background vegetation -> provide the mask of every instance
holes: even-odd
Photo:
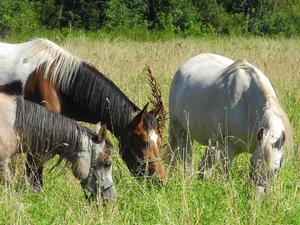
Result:
[[[61,30],[68,29],[95,31],[100,29],[108,32],[115,31],[132,32],[137,29],[140,33],[150,31],[159,31],[174,34],[200,36],[220,34],[233,35],[239,35],[250,34],[259,35],[294,36],[300,34],[300,0],[0,0],[0,36],[5,37],[14,34],[37,32],[42,30],[57,29]]]
[[[244,154],[235,159],[231,173],[232,179],[224,180],[216,170],[213,177],[205,181],[199,180],[196,174],[198,164],[203,153],[203,147],[194,143],[195,158],[194,162],[195,176],[185,178],[179,165],[169,173],[169,182],[164,188],[160,188],[145,181],[133,178],[117,153],[117,143],[113,138],[116,149],[113,161],[113,174],[118,192],[118,200],[116,204],[97,208],[92,204],[86,202],[78,181],[74,178],[69,170],[59,167],[53,173],[48,172],[53,162],[49,164],[45,171],[45,189],[40,195],[31,192],[24,178],[23,157],[18,155],[13,162],[18,164],[11,187],[7,188],[0,186],[0,224],[125,224],[280,224],[300,224],[300,155],[298,149],[291,157],[285,159],[283,168],[272,187],[271,193],[265,200],[257,200],[254,196],[255,189],[249,181],[249,154]],[[94,65],[116,83],[135,103],[141,107],[147,102],[150,91],[145,70],[145,63],[150,65],[161,89],[164,102],[168,111],[168,97],[171,80],[178,67],[187,59],[202,52],[213,52],[236,59],[244,58],[262,70],[271,81],[281,102],[285,109],[295,129],[294,135],[297,146],[300,140],[299,133],[300,116],[299,112],[300,98],[300,40],[280,38],[275,39],[267,38],[216,37],[212,38],[173,38],[168,40],[144,41],[135,41],[124,38],[114,38],[102,36],[99,38],[82,36],[66,38],[62,43],[57,39],[57,43],[63,46],[73,54],[78,56]],[[162,150],[166,157],[168,144],[167,140],[168,126],[163,131],[165,137],[163,141],[165,146]]]

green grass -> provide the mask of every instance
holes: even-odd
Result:
[[[47,171],[55,161],[51,161],[45,170],[44,190],[40,195],[31,192],[23,177],[22,159],[17,159],[17,169],[10,188],[0,187],[0,224],[300,224],[300,158],[298,149],[290,159],[285,161],[284,166],[272,187],[271,193],[266,199],[257,200],[254,195],[255,189],[249,180],[249,155],[245,154],[234,160],[231,171],[231,180],[225,180],[220,173],[215,172],[212,177],[204,181],[199,180],[197,176],[189,177],[184,176],[179,164],[169,175],[169,181],[165,187],[161,188],[155,185],[151,185],[143,179],[135,179],[129,173],[125,165],[118,155],[116,150],[113,160],[113,174],[118,193],[118,202],[113,205],[97,207],[86,202],[78,181],[72,176],[71,172],[60,167],[50,174]],[[169,87],[173,75],[177,68],[187,59],[202,52],[215,52],[235,59],[244,58],[258,67],[269,77],[295,129],[294,135],[296,145],[300,140],[299,136],[300,62],[300,39],[231,38],[191,39],[176,38],[167,40],[147,41],[143,42],[139,41],[111,39],[106,37],[90,38],[84,36],[68,39],[62,43],[68,50],[96,66],[101,71],[108,75],[135,103],[141,107],[147,102],[150,89],[146,82],[145,63],[150,65],[161,89],[164,102],[167,108]],[[195,171],[203,153],[203,148],[196,142],[194,146],[195,156]],[[164,143],[167,143],[168,124],[164,128]],[[114,138],[114,145],[118,146]]]

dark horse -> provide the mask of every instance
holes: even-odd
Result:
[[[96,127],[97,134],[92,131],[88,128],[81,126],[71,119],[65,117],[57,113],[51,112],[39,105],[25,100],[20,96],[16,97],[0,94],[0,112],[1,116],[0,121],[0,174],[3,175],[1,180],[7,184],[9,175],[7,164],[12,155],[19,152],[27,152],[29,155],[38,156],[39,160],[35,162],[39,168],[51,158],[55,155],[59,155],[63,159],[68,160],[71,164],[72,171],[74,175],[81,183],[83,189],[91,193],[91,198],[95,200],[103,199],[107,201],[114,201],[116,193],[112,179],[112,168],[111,159],[112,145],[109,140],[105,139],[105,127],[98,123]],[[38,178],[34,177],[32,179],[39,179],[40,184],[42,184],[42,173],[40,172]],[[41,186],[34,186],[38,191]]]
[[[14,44],[0,43],[0,91],[12,94],[20,94],[24,95],[26,99],[41,104],[51,111],[60,113],[66,116],[80,121],[84,121],[92,123],[99,121],[106,123],[108,128],[119,141],[120,149],[120,153],[123,159],[132,173],[137,176],[145,176],[158,179],[164,183],[167,178],[165,169],[160,157],[160,146],[161,138],[159,134],[159,129],[157,121],[161,121],[164,113],[163,106],[160,96],[160,93],[152,75],[152,93],[156,98],[153,111],[147,112],[147,105],[141,110],[123,94],[115,84],[92,66],[75,57],[60,47],[46,39],[35,39],[35,40],[19,44]],[[31,163],[39,158],[28,155],[28,160],[31,168],[35,167],[35,163]],[[32,171],[41,171],[43,168],[36,168]]]

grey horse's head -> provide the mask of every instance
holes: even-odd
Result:
[[[283,158],[283,145],[284,147],[286,137],[285,132],[282,126],[276,126],[276,129],[272,129],[260,128],[257,133],[257,144],[256,149],[253,154],[251,160],[251,170],[250,175],[252,179],[258,186],[258,193],[261,197],[266,194],[267,188],[272,183],[274,178],[279,171],[281,167]]]
[[[114,202],[116,198],[116,189],[115,189],[112,177],[112,156],[113,147],[110,141],[106,137],[106,127],[99,122],[96,126],[96,134],[92,132],[88,129],[86,129],[87,132],[82,134],[82,151],[79,153],[77,163],[73,170],[76,177],[81,181],[81,185],[85,192],[86,196],[89,200],[96,200],[97,202],[103,200],[106,202]],[[87,194],[88,191],[90,195]]]

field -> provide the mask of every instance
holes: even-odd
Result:
[[[149,184],[145,180],[132,178],[125,165],[118,155],[116,140],[111,137],[114,141],[115,151],[113,163],[113,174],[118,193],[118,200],[116,204],[97,207],[86,202],[78,181],[74,178],[69,170],[62,167],[58,168],[51,173],[47,172],[54,161],[46,168],[45,184],[44,191],[38,195],[31,192],[23,177],[22,157],[18,156],[15,160],[19,165],[14,173],[12,187],[7,189],[0,186],[0,224],[300,224],[300,153],[297,148],[293,154],[285,160],[284,166],[274,184],[270,194],[266,199],[258,200],[253,196],[254,190],[249,181],[249,154],[244,154],[235,159],[231,171],[231,180],[224,180],[217,171],[210,179],[203,181],[199,180],[197,176],[187,177],[182,174],[180,166],[171,171],[168,184],[162,188]],[[100,40],[82,37],[67,40],[60,44],[74,54],[94,65],[116,83],[119,88],[134,102],[140,107],[147,103],[150,92],[144,65],[149,64],[160,86],[165,106],[168,110],[168,93],[173,74],[184,61],[197,54],[205,52],[212,52],[236,59],[244,58],[262,70],[269,78],[294,127],[294,136],[297,147],[300,141],[299,131],[300,84],[300,39],[235,38],[185,39],[178,38],[164,41],[138,42],[116,38],[112,39],[106,38]],[[195,160],[195,172],[204,149],[198,144],[194,142]],[[167,149],[167,138],[168,130],[167,122],[164,131],[164,143]],[[163,154],[167,150],[162,148]]]

